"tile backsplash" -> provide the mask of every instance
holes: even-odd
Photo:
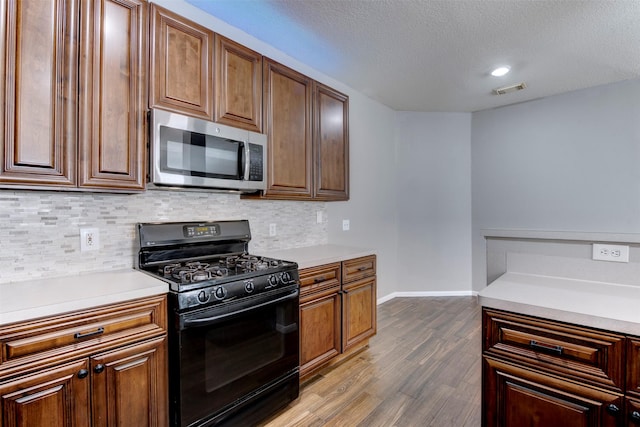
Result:
[[[251,227],[252,237],[249,248],[252,253],[277,249],[285,249],[328,243],[326,206],[321,202],[241,200],[238,195],[219,193],[151,190],[137,195],[0,190],[0,283],[133,267],[136,254],[136,222],[190,221],[248,219]],[[84,227],[99,228],[99,251],[80,252],[80,230]],[[277,236],[269,237],[270,223],[276,223]],[[317,211],[323,211],[324,223],[316,224]]]

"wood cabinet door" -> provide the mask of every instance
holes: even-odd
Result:
[[[78,34],[78,2],[74,0],[50,0],[45,7],[42,0],[0,0],[0,65],[3,77],[0,82],[0,183],[36,185],[76,186],[75,164],[77,135],[76,131],[77,113],[78,53],[76,46]]]
[[[262,132],[262,55],[221,35],[215,34],[215,54],[216,60],[215,71],[215,121],[256,132]]]
[[[342,286],[343,303],[342,326],[342,351],[345,352],[350,348],[362,341],[376,334],[376,281],[375,277],[365,278]]]
[[[151,4],[150,49],[149,104],[151,108],[156,107],[181,113],[207,120],[213,120],[213,88],[214,34],[211,30],[159,6]]]
[[[315,160],[314,165],[314,198],[326,200],[348,200],[349,196],[349,139],[348,126],[349,120],[348,116],[349,104],[347,96],[317,82],[314,85],[314,126],[313,139]]]
[[[310,296],[310,301],[300,304],[300,374],[301,378],[321,366],[340,353],[341,339],[341,303],[340,294],[336,291],[317,297]]]
[[[626,393],[640,400],[640,338],[638,337],[629,336],[626,340],[627,345],[626,352]]]
[[[267,58],[263,60],[263,73],[265,120],[265,132],[268,137],[268,164],[266,197],[286,199],[310,199],[312,195],[312,155],[311,122],[312,79]]]
[[[631,398],[627,398],[625,408],[625,421],[624,426],[631,427],[636,427],[640,426],[640,400]]]
[[[87,358],[75,362],[62,365],[30,375],[4,382],[0,382],[0,427],[60,426],[69,427],[90,427],[90,408],[89,404],[90,382]]]
[[[93,426],[166,426],[168,422],[168,376],[166,336],[91,357],[92,393],[92,410]]]
[[[147,17],[145,0],[85,0],[83,4],[80,73],[79,164],[79,186],[91,188],[138,190],[144,189],[145,152],[146,78]]]
[[[572,427],[594,427],[598,426],[609,427],[619,426],[623,421],[623,398],[621,394],[614,393],[549,376],[526,368],[488,357],[483,357],[483,427],[518,427],[522,426],[541,427],[553,426]]]

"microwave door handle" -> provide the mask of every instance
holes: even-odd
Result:
[[[250,142],[246,141],[242,143],[242,148],[244,151],[244,160],[242,174],[244,181],[249,181],[250,165],[250,156],[249,143]]]

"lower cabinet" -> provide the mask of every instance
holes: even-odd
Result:
[[[162,296],[107,306],[100,308],[0,327],[0,413],[0,427],[49,426],[166,426],[168,422],[168,377],[166,323],[166,298]]]
[[[300,294],[300,375],[302,382],[330,364],[336,363],[368,345],[368,339],[376,333],[376,294],[375,255],[300,270],[301,289]]]
[[[639,338],[613,332],[492,309],[483,308],[482,405],[482,427],[515,427],[520,426],[543,427],[552,426],[579,427],[640,426],[640,353]]]
[[[574,427],[618,426],[623,406],[622,394],[609,392],[552,377],[495,359],[485,357],[483,364],[485,382],[484,413],[485,426],[537,426],[541,427],[551,426]]]

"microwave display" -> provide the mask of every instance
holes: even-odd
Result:
[[[160,167],[162,171],[176,173],[184,175],[214,178],[242,179],[243,142],[227,140],[215,136],[160,126]]]

